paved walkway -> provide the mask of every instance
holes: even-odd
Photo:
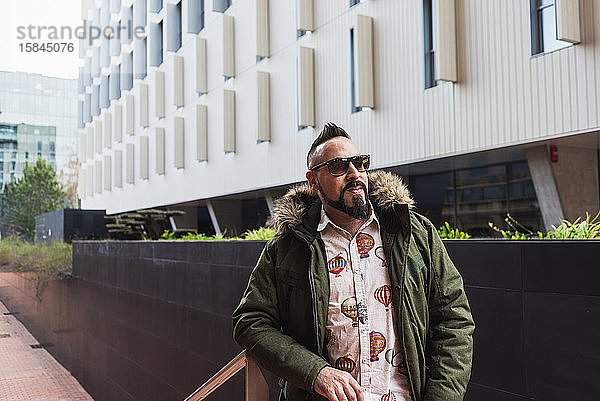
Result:
[[[0,401],[94,401],[90,396],[70,373],[61,365],[43,348],[33,349],[30,345],[39,343],[14,316],[3,314],[10,311],[0,302]]]

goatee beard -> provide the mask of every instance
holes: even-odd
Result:
[[[339,200],[334,200],[327,197],[324,193],[319,182],[318,184],[320,193],[327,204],[332,207],[358,220],[364,220],[368,218],[370,214],[370,210],[368,204],[368,195],[365,186],[360,182],[353,182],[344,187],[340,194]],[[347,205],[344,199],[344,194],[347,189],[357,185],[362,187],[365,194],[365,200],[359,194],[355,194],[352,198],[354,205],[352,206]]]

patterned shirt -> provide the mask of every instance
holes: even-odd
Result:
[[[334,361],[337,368],[351,373],[361,386],[365,396],[365,401],[411,401],[410,388],[394,322],[396,321],[395,311],[391,304],[392,290],[377,219],[370,204],[371,215],[354,236],[331,221],[322,208],[320,222],[317,228],[324,242],[330,281],[330,294],[326,332],[326,344],[330,360]]]

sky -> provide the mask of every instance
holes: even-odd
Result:
[[[22,71],[56,77],[67,78],[77,78],[78,72],[78,66],[82,63],[78,58],[79,44],[76,38],[60,40],[48,40],[48,30],[42,33],[43,39],[37,38],[37,26],[57,26],[60,34],[60,26],[70,26],[74,31],[77,26],[82,25],[81,14],[81,0],[0,0],[0,70],[9,71]],[[36,43],[40,46],[43,42],[64,43],[73,43],[73,52],[21,52],[21,43],[25,47],[25,43]],[[30,24],[34,26],[35,39],[27,37],[27,28]],[[18,39],[18,26],[25,26],[24,32],[26,36],[24,39]]]

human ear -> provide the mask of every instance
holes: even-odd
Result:
[[[316,191],[318,190],[318,185],[316,175],[314,172],[309,170],[309,171],[306,172],[306,177],[308,181],[311,188]]]

